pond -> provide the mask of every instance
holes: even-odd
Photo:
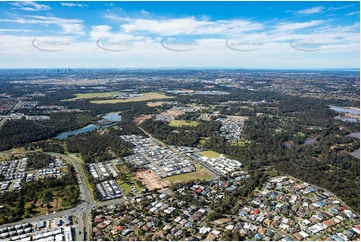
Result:
[[[120,112],[112,112],[114,113],[109,113],[103,116],[101,120],[98,121],[99,125],[94,124],[90,124],[86,126],[76,130],[70,131],[65,132],[61,133],[54,138],[56,139],[65,139],[69,137],[70,136],[88,132],[102,128],[107,128],[112,126],[116,124],[114,123],[117,122],[121,121],[121,116]]]
[[[117,122],[121,121],[121,116],[120,112],[111,112],[113,113],[109,113],[102,117],[102,120],[99,120],[99,123],[104,123],[106,121],[113,122]]]

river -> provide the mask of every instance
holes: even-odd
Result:
[[[76,130],[70,131],[65,132],[61,133],[54,138],[57,139],[65,139],[69,137],[69,136],[76,135],[83,133],[89,132],[98,129],[103,128],[107,128],[112,126],[116,124],[114,123],[121,121],[121,116],[120,112],[112,112],[114,113],[109,113],[105,115],[98,121],[99,125],[94,124],[90,124],[86,126]]]

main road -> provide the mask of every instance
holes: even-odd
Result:
[[[76,238],[80,241],[85,241],[90,240],[90,230],[92,222],[91,219],[91,211],[98,207],[109,205],[114,205],[123,203],[127,198],[124,196],[121,198],[106,201],[98,202],[95,201],[88,187],[86,179],[85,174],[81,161],[64,154],[57,153],[51,152],[45,152],[48,154],[56,158],[60,158],[71,164],[75,170],[79,186],[81,199],[76,207],[66,210],[62,210],[60,211],[21,220],[16,222],[0,225],[0,229],[1,228],[22,223],[30,223],[37,222],[41,220],[47,220],[56,218],[68,215],[76,216],[78,220],[78,223],[75,230],[76,232]]]
[[[9,118],[10,117],[9,115],[5,115],[4,117],[3,115],[3,118],[0,122],[0,128],[2,127]],[[19,108],[20,108],[20,107],[23,103],[24,102],[20,101],[15,105],[14,106],[10,112]]]

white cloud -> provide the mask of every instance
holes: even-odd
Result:
[[[331,7],[327,9],[330,11],[340,10],[343,9],[348,8],[354,6],[353,4],[349,4],[351,5],[347,5],[339,7]]]
[[[340,67],[349,67],[359,63],[359,23],[337,26],[330,21],[322,20],[312,20],[301,22],[296,22],[275,20],[270,22],[259,22],[247,19],[213,20],[209,17],[157,18],[151,14],[141,15],[139,11],[131,14],[124,13],[118,15],[112,14],[113,9],[106,17],[109,24],[89,26],[90,31],[85,34],[84,30],[84,21],[80,19],[68,19],[52,16],[16,15],[11,19],[0,19],[0,23],[14,23],[19,25],[17,30],[5,25],[0,31],[0,67],[20,66],[25,67],[57,67],[61,66],[72,67],[164,67],[232,67],[252,68],[256,67],[275,68]],[[48,28],[52,31],[58,27],[62,34],[67,34],[71,40],[60,40],[71,43],[64,47],[63,51],[52,53],[39,51],[31,46],[31,41],[36,37],[39,41],[52,38],[33,34],[26,36],[20,32],[38,32],[39,26],[31,28],[27,25],[40,25],[44,35],[49,35]],[[105,40],[130,42],[134,45],[126,51],[119,53],[101,50],[96,44],[99,39]],[[193,51],[185,52],[173,52],[161,46],[161,40],[170,38],[175,41],[196,42],[199,46],[192,47]],[[324,44],[319,52],[307,53],[293,49],[289,43],[293,40]],[[235,51],[226,47],[226,41],[229,37],[233,43],[265,43],[252,52]],[[55,36],[51,37],[58,42],[61,37]],[[84,34],[81,38],[77,34]]]
[[[143,9],[139,12],[144,15],[149,15],[150,13],[151,12],[146,11]]]
[[[91,39],[95,40],[104,39],[109,39],[119,41],[133,41],[145,39],[141,36],[135,36],[130,34],[120,33],[113,33],[112,31],[112,27],[107,25],[98,25],[96,26],[92,26],[92,29],[89,35],[90,35]]]
[[[360,12],[358,11],[354,11],[356,12],[351,12],[346,15],[349,16],[350,16],[358,14],[359,16]]]
[[[71,7],[79,7],[81,8],[88,7],[86,4],[76,3],[61,3],[61,6],[73,8]]]
[[[63,35],[64,34],[77,34],[82,35],[84,34],[83,25],[83,20],[75,19],[68,19],[49,16],[28,15],[24,17],[26,18],[20,17],[16,19],[0,19],[0,24],[1,22],[8,23],[29,24],[50,25],[55,25],[59,26],[62,30]]]
[[[311,27],[319,25],[325,22],[322,20],[312,20],[314,21],[304,22],[290,22],[280,23],[274,26],[274,30],[271,32],[288,32]]]
[[[30,32],[34,32],[33,30],[25,29],[0,29],[0,32],[24,32],[28,33]]]
[[[51,9],[50,6],[44,4],[40,4],[35,2],[29,1],[24,1],[22,2],[17,2],[11,3],[12,5],[17,7],[22,10],[27,11],[38,11],[49,10]]]
[[[324,7],[323,6],[320,6],[316,7],[300,10],[296,12],[296,13],[304,15],[307,15],[319,13],[323,11],[324,9]]]
[[[127,33],[135,32],[139,32],[160,35],[164,36],[181,35],[210,35],[219,34],[226,35],[240,33],[250,31],[259,30],[263,28],[263,25],[259,23],[246,20],[219,20],[215,21],[203,20],[198,20],[192,16],[187,18],[159,19],[146,19],[142,18],[134,19],[122,19],[126,23],[121,24],[121,28]]]

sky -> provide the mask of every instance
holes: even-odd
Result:
[[[360,68],[360,3],[356,1],[284,2],[114,2],[78,2],[74,1],[58,2],[0,2],[0,68],[228,68],[263,69],[287,69]]]

